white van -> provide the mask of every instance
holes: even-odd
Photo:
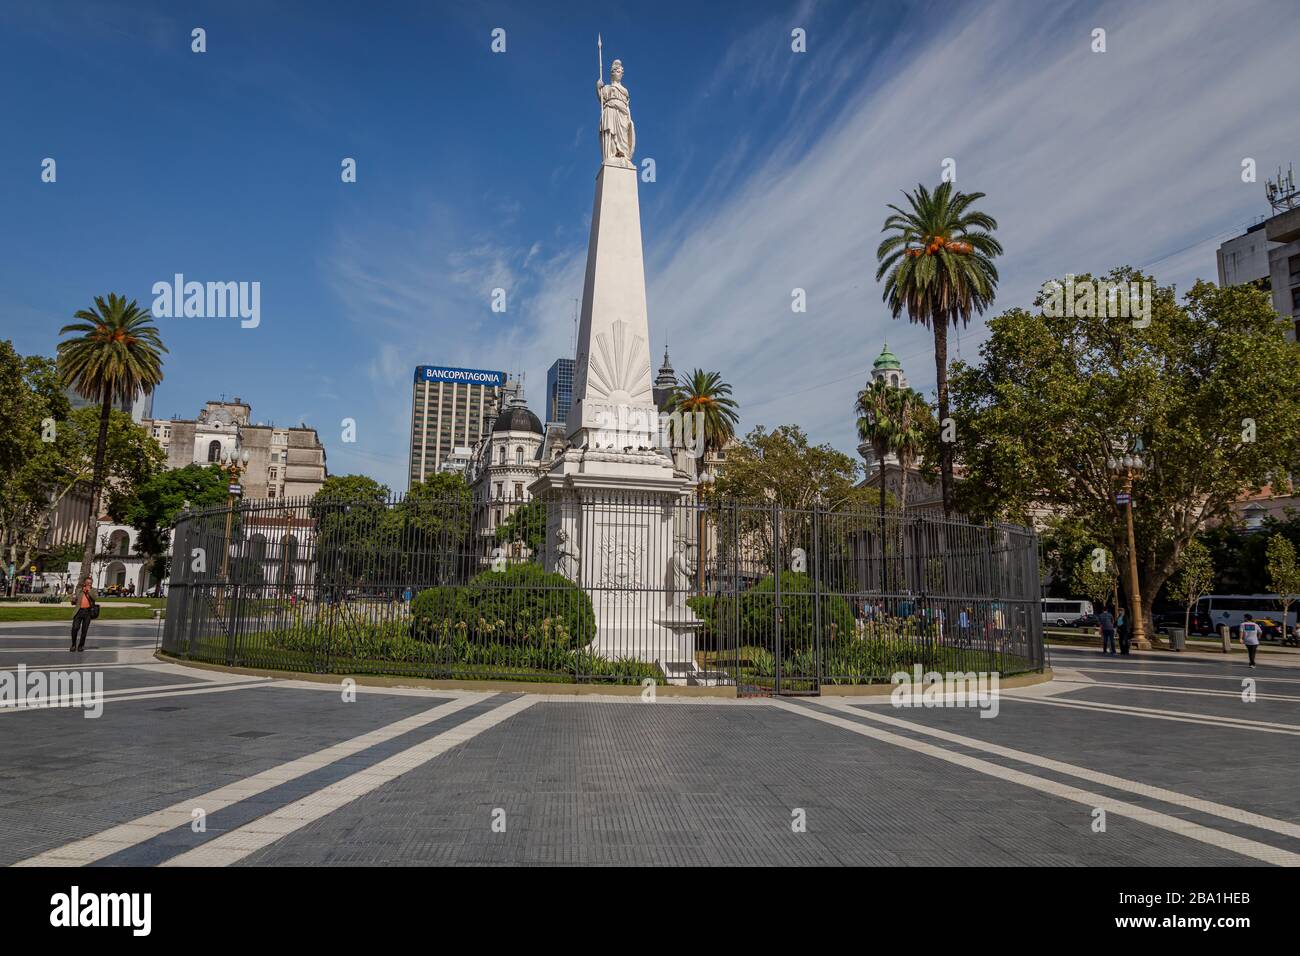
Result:
[[[1041,600],[1042,618],[1044,626],[1052,626],[1063,627],[1071,625],[1081,618],[1093,614],[1093,606],[1089,600],[1068,600],[1045,598]]]

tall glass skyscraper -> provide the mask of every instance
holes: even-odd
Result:
[[[547,393],[545,409],[546,425],[566,423],[573,396],[573,388],[575,369],[575,360],[570,358],[560,358],[555,361],[547,372]]]

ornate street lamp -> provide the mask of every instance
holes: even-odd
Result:
[[[1127,532],[1129,593],[1131,602],[1132,644],[1139,649],[1149,649],[1151,645],[1145,634],[1145,623],[1139,586],[1134,529],[1132,495],[1134,481],[1142,475],[1149,465],[1140,436],[1130,451],[1107,458],[1107,469],[1121,480],[1121,490],[1116,502],[1124,507]]]

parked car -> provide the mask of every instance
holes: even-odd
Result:
[[[1068,626],[1073,627],[1098,627],[1097,614],[1089,613],[1080,616],[1069,622]]]

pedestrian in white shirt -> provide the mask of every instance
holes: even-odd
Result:
[[[1252,615],[1246,614],[1240,629],[1240,637],[1248,652],[1250,668],[1254,670],[1257,651],[1260,641],[1261,630],[1259,625],[1253,621]]]

